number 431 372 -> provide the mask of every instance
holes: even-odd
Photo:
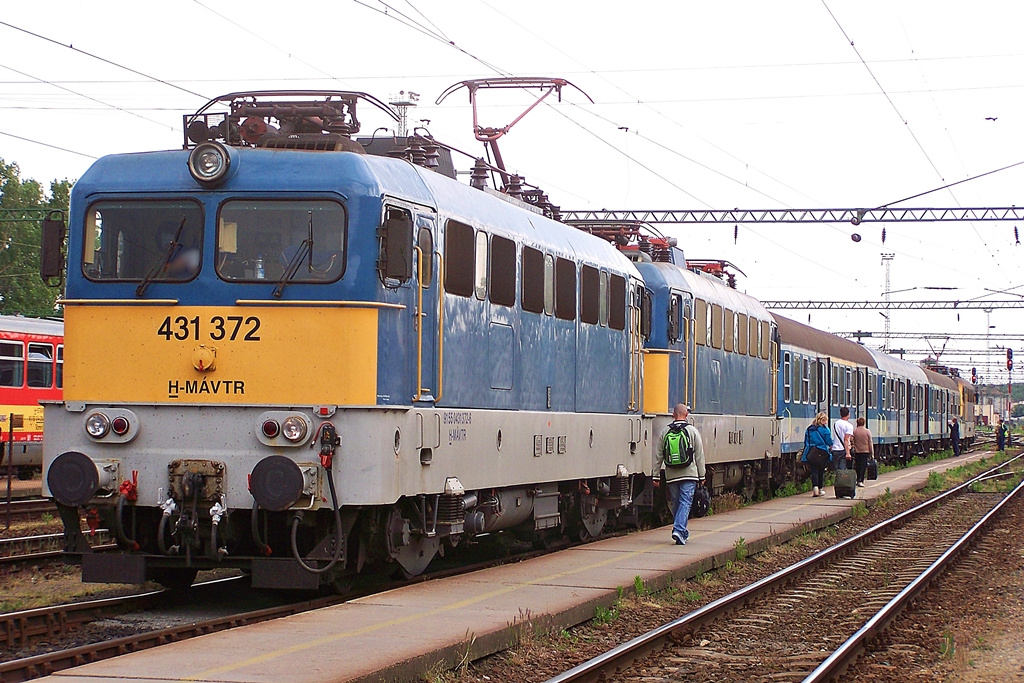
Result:
[[[204,322],[197,316],[190,318],[183,316],[172,317],[168,316],[164,319],[157,332],[158,336],[163,336],[167,341],[172,338],[183,341],[191,339],[199,341],[206,335],[213,341],[227,340],[260,341],[259,330],[262,322],[255,316],[215,316]]]

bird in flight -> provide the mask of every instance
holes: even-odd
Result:
[[[985,120],[990,121],[996,121],[998,117],[985,117]]]

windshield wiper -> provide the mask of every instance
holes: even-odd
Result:
[[[295,275],[304,257],[308,257],[308,267],[309,272],[313,272],[313,213],[311,209],[308,212],[308,237],[301,242],[296,252],[288,263],[272,294],[273,297],[280,298],[286,285]]]
[[[183,216],[172,241],[168,245],[163,256],[145,276],[136,289],[135,294],[138,297],[142,297],[149,285],[167,265],[178,246],[182,230],[186,222],[187,217]]]

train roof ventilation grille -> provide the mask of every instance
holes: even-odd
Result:
[[[312,151],[350,151],[360,153],[364,152],[363,147],[359,144],[346,137],[339,134],[302,133],[289,135],[267,134],[259,139],[257,146],[262,148],[303,150]]]

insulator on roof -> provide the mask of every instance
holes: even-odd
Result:
[[[482,158],[478,158],[475,162],[470,177],[470,186],[479,189],[484,189],[487,187],[488,169],[486,162]]]

